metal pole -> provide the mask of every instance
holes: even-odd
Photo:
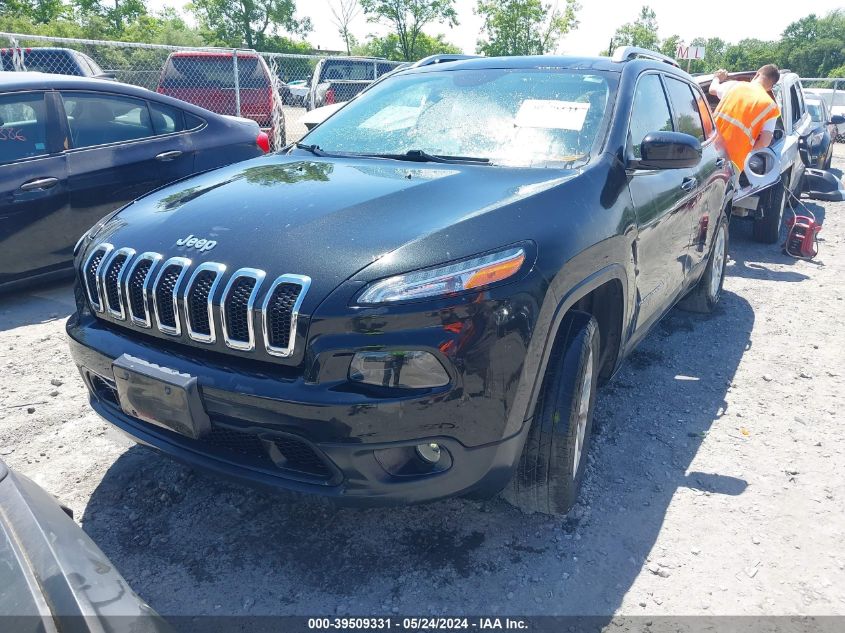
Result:
[[[240,94],[238,64],[238,52],[236,48],[233,51],[234,85],[235,97],[236,115],[241,117],[241,109]]]

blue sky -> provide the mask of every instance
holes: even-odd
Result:
[[[789,23],[808,15],[811,11],[821,15],[837,8],[845,8],[842,0],[815,0],[811,3],[746,2],[734,0],[710,0],[703,2],[685,2],[681,0],[651,0],[647,3],[656,11],[661,37],[667,37],[676,33],[688,41],[697,36],[718,36],[728,41],[736,42],[745,37],[775,39]],[[618,0],[593,1],[580,0],[582,7],[578,14],[580,22],[579,28],[567,35],[560,43],[559,53],[593,55],[605,48],[618,25],[636,18],[643,3]],[[328,0],[298,0],[299,16],[310,16],[315,28],[309,39],[314,45],[324,49],[343,49],[342,42],[333,24]],[[473,53],[482,23],[473,13],[476,0],[455,0],[461,25],[453,29],[435,24],[425,29],[429,34],[445,33],[448,40],[463,48],[466,53]],[[384,33],[384,28],[367,22],[362,15],[352,23],[351,30],[360,39],[371,33]],[[148,0],[151,8],[170,6],[181,10],[186,0]]]

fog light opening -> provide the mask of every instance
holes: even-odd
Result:
[[[433,442],[431,443],[420,444],[416,446],[416,452],[419,458],[429,464],[437,464],[440,460],[442,453],[439,444]]]
[[[348,375],[350,381],[388,388],[430,389],[444,386],[449,383],[449,376],[442,364],[432,353],[419,350],[390,350],[386,351],[360,351],[355,353],[350,364]]]

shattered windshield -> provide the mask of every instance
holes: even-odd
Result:
[[[387,156],[402,156],[411,153],[447,157],[464,157],[489,160],[492,164],[527,167],[569,167],[584,164],[596,149],[609,111],[611,88],[605,75],[556,69],[481,69],[431,72],[396,76],[378,85],[340,111],[305,137],[302,142],[328,153],[347,153]]]

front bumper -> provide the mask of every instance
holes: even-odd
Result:
[[[198,468],[254,484],[318,494],[349,503],[381,504],[422,502],[468,493],[493,494],[507,484],[522,449],[527,423],[506,437],[498,436],[492,442],[488,433],[479,432],[487,409],[447,391],[388,398],[373,398],[307,383],[301,376],[238,362],[184,355],[187,350],[138,337],[130,337],[93,318],[73,316],[67,325],[72,355],[90,391],[92,406],[100,415],[136,441]],[[198,377],[203,404],[212,422],[212,432],[197,441],[127,415],[118,405],[111,363],[123,353]],[[414,446],[436,441],[444,453],[439,464],[429,468],[416,455]]]

